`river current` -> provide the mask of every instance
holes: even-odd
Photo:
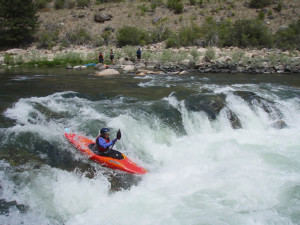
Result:
[[[240,74],[220,74],[154,75],[142,77],[125,74],[113,77],[95,77],[89,74],[93,70],[79,71],[69,71],[62,69],[21,69],[0,72],[0,224],[105,225],[285,225],[300,224],[300,75]],[[111,136],[115,137],[118,128],[122,130],[122,139],[116,143],[115,148],[146,169],[148,173],[144,175],[134,175],[106,168],[86,158],[66,140],[63,132],[67,126],[71,131],[95,139],[101,127],[109,127],[112,131]]]

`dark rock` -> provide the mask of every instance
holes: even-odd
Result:
[[[153,19],[152,22],[154,24],[158,23],[162,18],[163,17],[157,17]]]
[[[193,96],[189,96],[185,101],[185,104],[188,110],[194,111],[199,112],[197,111],[202,111],[206,113],[209,118],[210,119],[215,120],[217,116],[225,105],[225,96],[223,95],[191,95]]]
[[[94,15],[94,20],[95,22],[104,23],[106,21],[108,21],[112,19],[113,17],[113,16],[101,13]]]
[[[227,118],[228,118],[233,129],[241,129],[242,127],[240,120],[234,112],[228,109],[227,111],[226,109]]]
[[[269,116],[271,119],[276,120],[281,120],[283,117],[283,115],[278,108],[277,108],[275,103],[271,101],[265,99],[259,96],[252,92],[244,91],[236,91],[235,94],[239,96],[243,99],[252,107],[257,106],[264,110]]]
[[[77,15],[77,18],[84,18],[85,16],[85,14],[81,14]]]
[[[15,201],[10,201],[8,202],[4,199],[0,199],[0,215],[7,215],[8,217],[9,213],[11,207],[16,207],[19,211],[19,212],[24,214],[25,213],[26,213],[29,208],[29,207],[22,204],[19,204]]]
[[[108,26],[109,27],[105,27],[104,31],[109,31],[114,32],[116,30],[112,27]]]
[[[282,129],[287,127],[287,125],[283,120],[279,120],[275,122],[272,124],[272,127],[279,129]]]

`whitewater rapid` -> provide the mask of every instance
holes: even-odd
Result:
[[[207,224],[218,225],[300,224],[300,90],[292,87],[249,84],[218,85],[188,82],[183,84],[184,88],[200,93],[204,90],[209,90],[214,95],[224,94],[226,107],[222,108],[214,121],[205,112],[189,110],[185,99],[179,97],[173,92],[157,100],[146,100],[125,96],[117,96],[112,98],[94,99],[88,95],[72,91],[58,92],[42,97],[33,97],[21,98],[3,112],[3,116],[13,124],[8,127],[0,127],[2,149],[14,143],[12,150],[24,147],[30,154],[35,155],[42,161],[38,166],[32,161],[14,167],[5,160],[0,160],[0,198],[27,206],[23,213],[15,206],[9,208],[9,212],[0,214],[0,224],[36,224],[97,225],[101,224],[122,225],[138,224],[143,225],[203,225]],[[150,172],[142,176],[132,175],[127,179],[125,173],[104,168],[87,159],[68,143],[63,134],[65,126],[75,132],[94,138],[98,135],[99,128],[104,126],[113,129],[113,136],[119,128],[122,132],[122,138],[115,147]],[[234,91],[250,91],[265,99],[273,102],[281,114],[286,126],[281,129],[273,126],[275,119],[257,103],[251,106],[244,99],[237,95]],[[168,77],[160,80],[154,77],[136,78],[139,82],[138,86],[143,89],[151,87],[160,88],[176,87],[184,79],[193,80],[193,77],[185,78]],[[239,119],[242,126],[239,130],[233,128],[228,117],[229,108]],[[121,182],[116,190],[112,190],[112,183],[114,179]],[[87,176],[89,169],[84,169],[86,165],[93,170],[93,177]],[[115,177],[126,177],[120,181]],[[81,164],[78,169],[76,163]]]

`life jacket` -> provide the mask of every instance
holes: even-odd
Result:
[[[102,137],[99,135],[96,139],[96,145],[99,151],[104,151],[108,150],[102,147],[98,144],[98,140],[100,137],[104,139],[106,142],[107,143],[111,142],[110,141],[110,138],[106,139]]]

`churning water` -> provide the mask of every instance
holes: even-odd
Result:
[[[209,225],[300,224],[300,75],[266,75],[194,74],[183,76],[162,75],[141,77],[130,75],[100,78],[81,73],[52,70],[31,72],[21,71],[1,74],[0,107],[1,111],[0,124],[0,224],[133,225]],[[86,158],[67,141],[63,134],[64,128],[95,139],[100,127],[111,127],[113,138],[119,128],[122,132],[122,139],[114,146],[149,171],[146,175],[133,175],[105,168]]]

